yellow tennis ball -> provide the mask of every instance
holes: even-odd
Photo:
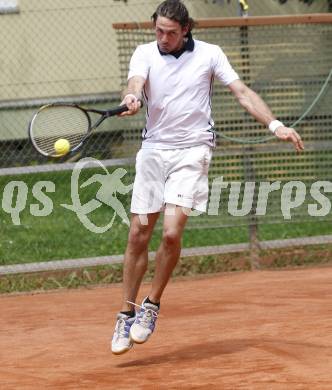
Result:
[[[54,148],[57,155],[63,155],[69,152],[70,148],[70,144],[68,140],[66,139],[58,139],[54,144]]]

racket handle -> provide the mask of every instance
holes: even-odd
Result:
[[[109,116],[117,115],[122,113],[128,111],[128,109],[127,105],[121,105],[116,108],[111,110],[108,115]],[[142,100],[140,99],[138,99],[138,101],[140,104],[140,108],[144,107],[142,106],[144,105]]]
[[[123,104],[125,105],[121,105],[113,110],[112,111],[113,114],[115,115],[128,111],[128,109],[127,105]]]

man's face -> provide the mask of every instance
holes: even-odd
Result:
[[[155,27],[157,43],[161,51],[168,53],[179,50],[182,48],[185,36],[188,32],[188,27],[183,27],[177,22],[169,19],[165,17],[158,16],[156,22]]]

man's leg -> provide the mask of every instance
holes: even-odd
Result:
[[[137,343],[144,343],[150,336],[153,333],[159,309],[159,302],[162,294],[168,282],[173,270],[179,259],[181,248],[181,241],[182,235],[188,216],[188,212],[184,214],[182,206],[167,205],[164,217],[164,223],[162,241],[157,252],[156,257],[155,273],[152,283],[151,291],[148,297],[143,301],[141,309],[138,314],[134,323],[130,329],[130,336],[133,341]]]
[[[163,292],[179,259],[181,250],[181,241],[184,228],[188,218],[188,208],[185,214],[183,207],[171,205],[167,205],[167,210],[165,212],[162,241],[158,249],[156,256],[156,267],[149,298],[153,302],[159,302]]]
[[[141,223],[141,217],[137,214],[132,214],[131,222],[124,262],[123,281],[123,297],[122,310],[118,315],[112,341],[111,349],[114,354],[121,354],[131,349],[133,343],[129,335],[130,329],[135,320],[135,313],[133,305],[127,303],[127,301],[135,302],[136,298],[142,279],[147,268],[148,260],[148,246],[154,227],[160,213],[147,214],[145,220],[146,224]]]
[[[146,271],[148,264],[148,245],[156,222],[160,213],[147,214],[147,217],[136,214],[132,214],[131,222],[127,245],[124,258],[123,283],[123,296],[122,311],[129,311],[134,309],[132,305],[127,302],[128,301],[135,302],[142,279]],[[147,224],[142,224],[143,218],[147,221]]]

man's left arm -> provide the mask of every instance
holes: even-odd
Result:
[[[241,106],[245,108],[254,118],[272,131],[276,137],[284,141],[288,141],[292,142],[296,150],[300,151],[304,150],[304,146],[300,136],[295,130],[295,129],[284,126],[281,122],[277,121],[269,108],[259,95],[247,86],[240,80],[235,80],[228,85],[228,87],[237,99]]]

